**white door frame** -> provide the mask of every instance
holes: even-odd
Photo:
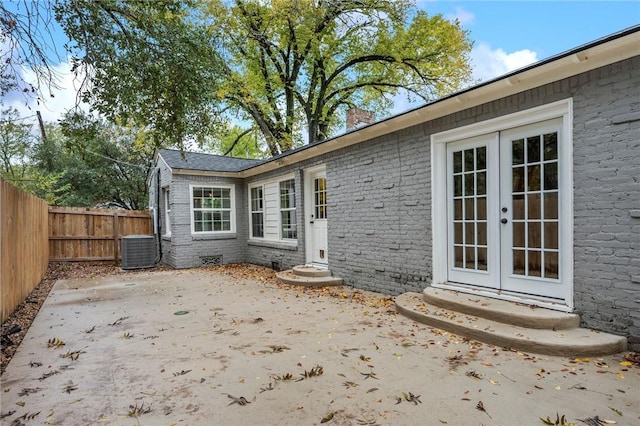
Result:
[[[572,98],[567,99],[474,124],[431,135],[432,228],[433,242],[432,259],[433,287],[448,288],[470,292],[552,308],[558,310],[573,311],[573,148],[573,111]],[[558,179],[563,183],[564,194],[560,216],[561,223],[560,238],[564,241],[565,247],[560,273],[564,284],[564,294],[557,299],[533,296],[516,293],[453,284],[448,281],[448,237],[447,194],[447,147],[448,143],[523,126],[560,117],[562,121],[561,128],[564,136],[559,145],[559,157],[562,165]]]
[[[313,197],[314,193],[313,182],[313,176],[319,173],[324,173],[326,178],[326,165],[315,166],[304,170],[304,200],[305,242],[305,260],[307,264],[312,264],[313,260],[312,253],[314,249],[313,244],[313,226],[312,226],[314,210],[314,201]],[[328,266],[328,256],[327,258],[326,266]],[[325,266],[321,264],[317,266]]]

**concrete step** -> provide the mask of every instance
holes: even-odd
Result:
[[[293,267],[292,272],[296,275],[300,276],[313,277],[331,277],[331,271],[325,268],[321,268],[313,265],[299,265]]]
[[[322,277],[306,276],[301,276],[294,273],[293,270],[289,270],[276,273],[276,277],[282,282],[288,284],[316,287],[333,286],[339,286],[344,284],[342,278],[327,276]]]
[[[432,305],[466,314],[472,315],[503,323],[526,328],[557,330],[569,329],[579,327],[580,323],[579,315],[557,311],[530,305],[517,304],[517,303],[464,293],[428,287],[423,292],[423,300]]]
[[[559,330],[528,328],[511,325],[469,314],[465,314],[429,304],[423,298],[423,294],[417,293],[406,293],[395,297],[395,301],[398,312],[418,322],[482,342],[521,351],[547,355],[572,357],[585,356],[600,356],[613,354],[625,351],[628,347],[626,338],[582,328],[576,328]],[[522,305],[522,309],[530,309]]]

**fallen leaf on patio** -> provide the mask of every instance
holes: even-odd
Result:
[[[615,374],[618,378],[623,379],[624,377],[624,375],[620,372],[616,372]]]
[[[498,385],[501,384],[497,381],[490,379],[489,382],[490,384],[494,385]]]
[[[352,388],[359,386],[357,383],[350,381],[345,381],[343,384],[347,389]]]
[[[360,372],[361,375],[365,376],[365,380],[369,378],[370,378],[374,379],[379,380],[375,373],[374,372],[364,373]]]
[[[32,420],[40,414],[40,412],[34,413],[32,413],[28,412],[23,415],[19,417],[15,418],[11,424],[14,425],[22,425],[25,424],[19,420]]]
[[[623,415],[621,411],[613,407],[609,406],[608,408],[609,408],[614,412],[620,416],[622,416]]]
[[[304,373],[301,373],[302,378],[298,379],[298,381],[300,381],[309,378],[319,376],[323,374],[323,367],[318,365],[317,366],[313,368],[310,370],[305,370]]]
[[[80,354],[84,352],[84,351],[77,350],[75,351],[69,351],[66,353],[59,356],[63,358],[68,358],[74,361],[78,360]]]
[[[335,414],[334,412],[331,412],[327,414],[321,419],[320,423],[326,423],[332,420]]]
[[[274,390],[276,388],[272,385],[274,384],[270,382],[267,387],[264,387],[260,388],[260,393],[262,393],[266,391]]]
[[[16,410],[12,410],[5,413],[1,413],[0,415],[0,419],[3,419],[12,415],[16,412]]]
[[[174,372],[173,375],[174,376],[186,375],[187,374],[193,370],[182,370],[179,372]]]
[[[406,401],[411,402],[415,405],[421,404],[422,403],[419,398],[420,398],[420,395],[414,395],[414,394],[410,392],[406,393],[403,392],[403,395]]]
[[[547,418],[546,419],[540,418],[541,422],[547,425],[556,426],[575,426],[575,424],[573,423],[567,422],[564,414],[561,418],[557,413],[555,421],[551,419],[547,416]]]
[[[74,385],[72,381],[69,381],[68,383],[63,390],[65,390],[63,391],[70,394],[73,391],[77,390],[79,388],[75,385]]]
[[[580,421],[588,425],[589,426],[602,426],[608,424],[616,424],[616,422],[615,421],[607,420],[603,420],[598,417],[597,415],[591,418],[581,419],[577,419]]]
[[[489,418],[492,418],[486,410],[482,401],[479,401],[476,406],[476,409],[480,411],[485,412]]]
[[[473,370],[469,371],[468,370],[465,374],[466,376],[474,378],[475,380],[479,380],[482,379],[483,376],[475,371]]]
[[[379,389],[377,388],[371,388],[367,390],[367,393],[371,393],[376,391]]]
[[[237,404],[243,406],[251,403],[251,401],[249,401],[244,397],[242,396],[237,398],[229,394],[227,394],[228,398],[232,399],[232,402],[229,403],[228,406],[235,404]]]
[[[37,380],[42,381],[54,375],[59,374],[59,371],[57,370],[56,370],[49,372],[45,373]]]
[[[31,394],[40,392],[43,389],[39,388],[23,388],[21,392],[18,393],[18,396],[26,396]]]
[[[128,316],[126,317],[121,317],[116,320],[113,323],[107,324],[111,326],[116,326],[120,324],[125,320],[129,318]]]
[[[49,339],[47,345],[50,348],[58,348],[64,346],[65,344],[63,341],[57,338],[51,338],[53,339]]]
[[[137,403],[134,405],[129,405],[129,410],[127,414],[128,417],[137,417],[143,414],[146,414],[151,412],[152,410],[151,406],[145,407],[145,405],[143,402],[139,407]]]

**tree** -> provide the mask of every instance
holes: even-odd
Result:
[[[96,1],[90,0],[62,0],[55,6],[56,18],[72,41],[67,47],[72,55],[73,71],[86,76],[81,88],[82,98],[112,122],[135,122],[146,128],[149,139],[154,147],[174,146],[185,147],[189,140],[200,140],[216,131],[216,105],[212,101],[216,87],[216,65],[219,58],[210,36],[195,20],[191,1],[171,0],[141,0],[135,1],[113,0]]]
[[[27,173],[26,162],[28,158],[28,154],[33,142],[33,136],[31,132],[32,126],[26,123],[22,123],[18,111],[14,108],[3,108],[0,112],[0,176],[20,186],[19,182],[25,179]]]
[[[449,22],[439,15],[430,17],[423,11],[416,11],[411,0],[320,0],[264,1],[237,0],[231,8],[220,0],[210,0],[208,10],[216,36],[220,41],[225,65],[221,99],[232,108],[243,113],[258,125],[273,155],[289,150],[297,142],[294,138],[302,119],[307,129],[307,141],[312,142],[324,139],[341,123],[345,108],[356,106],[381,112],[391,107],[392,97],[402,91],[426,101],[458,89],[470,79],[469,54],[472,44],[458,22]]]
[[[243,130],[240,126],[228,124],[225,126],[221,127],[221,132],[206,139],[202,147],[207,151],[218,154],[228,156],[246,158],[261,159],[269,156],[269,152],[261,147],[259,136],[259,130],[255,128],[250,128]]]
[[[53,43],[50,22],[54,20],[51,0],[2,0],[0,4],[0,44],[3,48],[0,52],[0,95],[13,89],[42,98],[47,91],[46,96],[53,96],[51,90],[57,87],[57,76],[52,64],[59,58],[59,47]],[[34,74],[36,79],[36,83],[26,82],[22,77],[22,67],[30,69]]]
[[[124,118],[148,125],[158,146],[177,144],[183,148],[185,140],[200,139],[216,131],[215,124],[230,121],[258,129],[271,154],[276,155],[306,142],[314,142],[330,136],[342,123],[345,109],[353,106],[383,112],[387,111],[398,93],[426,101],[461,88],[470,78],[469,54],[472,44],[460,24],[416,10],[413,0],[218,0],[196,1],[163,0],[127,2],[122,0],[64,0],[56,9],[56,17],[75,44],[70,47],[77,57],[75,66],[87,68],[91,84],[84,93],[97,109],[111,119]]]
[[[137,210],[146,208],[148,202],[147,197],[146,176],[152,166],[153,147],[145,138],[145,133],[133,127],[115,125],[85,114],[77,113],[68,113],[59,125],[48,126],[47,131],[49,137],[37,144],[33,154],[33,165],[43,177],[57,177],[50,191],[58,195],[54,204],[70,206],[120,208]]]

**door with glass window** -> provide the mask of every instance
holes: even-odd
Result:
[[[311,234],[311,259],[312,263],[323,265],[328,265],[327,223],[328,219],[327,200],[327,193],[326,172],[322,171],[311,174],[311,199],[312,201],[310,222]]]
[[[447,144],[448,281],[499,290],[560,299],[565,296],[567,283],[562,281],[561,268],[563,246],[561,236],[561,196],[559,152],[561,136],[561,120],[552,120],[494,133]]]

